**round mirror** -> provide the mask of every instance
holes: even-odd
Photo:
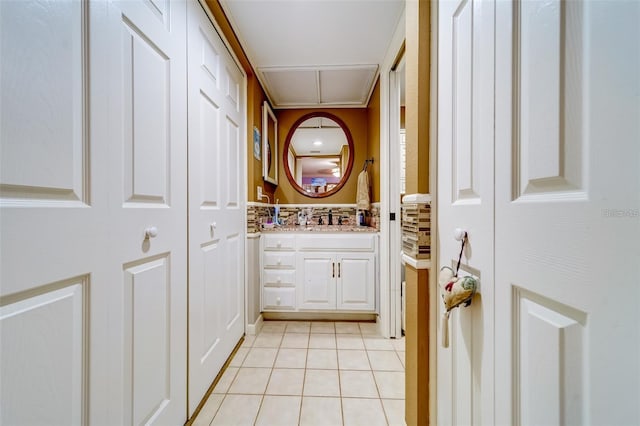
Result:
[[[337,192],[346,182],[349,176],[353,165],[354,151],[353,141],[350,133],[344,122],[334,115],[324,112],[313,112],[302,117],[296,121],[289,132],[285,141],[283,162],[286,175],[291,184],[298,192],[310,197],[327,197]]]

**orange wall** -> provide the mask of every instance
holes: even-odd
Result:
[[[380,202],[381,198],[380,193],[380,81],[378,77],[367,108],[368,127],[367,150],[368,154],[367,158],[373,158],[374,162],[368,166],[370,182],[372,187],[371,198],[371,202]]]
[[[248,83],[250,96],[247,97],[248,111],[248,123],[252,123],[249,129],[249,139],[247,155],[248,167],[247,186],[248,184],[248,201],[260,201],[267,202],[267,199],[257,200],[256,191],[256,186],[262,186],[264,194],[268,195],[270,201],[273,202],[274,193],[276,186],[263,180],[262,169],[262,161],[254,158],[253,151],[253,127],[257,127],[262,138],[263,134],[262,123],[262,116],[263,102],[267,99],[265,93],[258,80],[255,77]],[[265,154],[261,152],[261,160]]]
[[[280,203],[311,204],[356,204],[356,195],[357,177],[362,168],[365,159],[374,157],[374,164],[369,166],[373,202],[380,202],[380,159],[379,154],[380,96],[379,81],[375,88],[367,108],[299,109],[275,111],[278,122],[278,140],[279,144],[278,163],[278,187],[262,180],[262,162],[253,157],[253,131],[255,126],[263,135],[262,122],[262,106],[267,97],[251,65],[218,0],[205,0],[216,21],[240,62],[247,76],[247,181],[248,201],[268,201],[256,199],[256,186],[262,186],[264,194],[268,195],[272,203],[278,198]],[[288,181],[283,168],[283,157],[284,142],[292,124],[301,116],[312,111],[324,111],[332,113],[344,121],[351,131],[356,152],[352,172],[347,182],[338,193],[326,198],[316,198],[306,197],[296,191]]]
[[[281,204],[356,204],[356,197],[357,177],[368,154],[367,147],[368,128],[367,109],[363,108],[336,108],[326,109],[287,109],[275,111],[278,121],[278,169],[279,184],[275,192],[275,196]],[[296,191],[288,180],[283,168],[284,143],[292,125],[301,117],[306,114],[315,111],[324,111],[332,114],[344,121],[351,133],[353,139],[355,154],[352,171],[345,185],[335,194],[325,198],[313,198],[305,196]]]

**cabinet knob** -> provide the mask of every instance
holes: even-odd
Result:
[[[277,263],[277,265],[281,265],[281,260],[282,259],[278,258]]]
[[[278,248],[280,248],[282,244],[281,241],[278,241],[276,245],[277,245]]]
[[[281,277],[278,277],[277,279],[277,283],[281,283]]]
[[[281,302],[281,298],[279,297],[277,297],[276,302],[279,306]]]

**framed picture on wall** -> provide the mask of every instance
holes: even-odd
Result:
[[[263,174],[263,180],[278,185],[278,151],[277,128],[277,120],[273,111],[266,100],[263,104],[263,114],[262,139],[263,143],[262,152]]]
[[[254,143],[253,148],[253,154],[255,159],[259,161],[261,160],[261,144],[262,144],[260,132],[258,128],[254,126],[253,133],[253,139]]]

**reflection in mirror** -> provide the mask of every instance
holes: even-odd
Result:
[[[304,120],[296,127],[287,142],[287,157],[286,166],[290,175],[292,183],[298,191],[312,197],[318,197],[328,195],[338,190],[348,177],[349,167],[352,163],[350,138],[341,125],[327,114],[313,116]]]

